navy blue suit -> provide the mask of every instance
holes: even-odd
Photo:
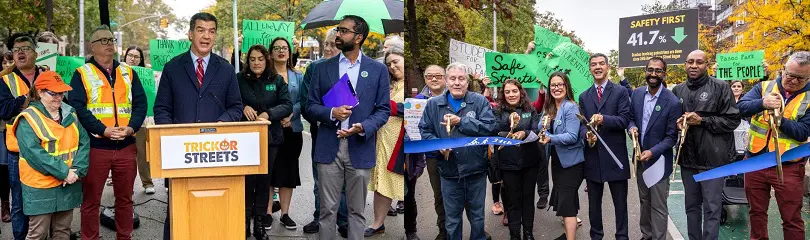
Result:
[[[627,218],[627,180],[630,176],[629,169],[625,129],[627,128],[630,117],[629,95],[626,88],[605,80],[607,83],[603,90],[601,101],[599,101],[596,87],[592,86],[579,96],[579,106],[587,119],[598,113],[603,115],[603,123],[598,128],[598,133],[622,164],[624,169],[620,168],[601,143],[597,142],[594,147],[585,146],[585,177],[588,189],[589,205],[589,215],[591,226],[590,235],[592,239],[602,239],[604,233],[602,227],[602,198],[604,183],[608,181],[616,213],[616,226],[617,230],[615,240],[628,239]]]
[[[349,150],[352,166],[357,169],[370,169],[376,165],[376,133],[387,121],[390,114],[390,84],[387,68],[382,64],[362,54],[360,72],[367,72],[367,76],[358,76],[355,90],[360,104],[353,108],[349,121],[349,126],[355,123],[361,123],[364,130],[364,136],[357,134],[348,137]],[[339,140],[336,133],[339,126],[336,121],[331,120],[331,108],[324,106],[322,98],[339,80],[339,55],[322,62],[315,63],[311,73],[306,75],[304,81],[310,83],[305,111],[312,120],[320,122],[315,146],[317,150],[312,159],[318,163],[333,163],[337,155]]]
[[[677,141],[678,133],[676,126],[676,121],[682,114],[682,108],[677,97],[672,92],[661,85],[657,93],[658,97],[654,102],[646,106],[645,96],[647,95],[647,86],[640,87],[633,91],[631,105],[631,117],[628,129],[635,127],[638,131],[640,148],[641,152],[650,151],[652,155],[648,161],[638,163],[636,175],[639,193],[640,207],[640,219],[639,223],[643,239],[665,240],[667,235],[667,217],[668,213],[667,198],[669,190],[669,179],[673,166],[673,147]],[[661,175],[650,174],[645,176],[644,172],[649,170],[664,171]],[[650,112],[646,128],[644,128],[643,121],[645,111]],[[650,187],[646,186],[646,181],[654,182]]]
[[[212,53],[207,67],[204,74],[202,87],[199,86],[190,52],[186,52],[167,62],[161,76],[154,106],[154,118],[156,124],[173,124],[215,122],[219,121],[226,122],[232,122],[241,120],[243,106],[237,80],[233,66],[224,59]],[[170,220],[167,211],[167,216],[164,226],[164,239],[170,239]]]

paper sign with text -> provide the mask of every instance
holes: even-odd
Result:
[[[465,64],[468,68],[466,73],[472,74],[477,73],[483,76],[485,73],[485,52],[492,52],[492,50],[479,46],[452,39],[451,38],[449,48],[449,62],[453,63],[457,62]]]
[[[426,99],[422,99],[407,98],[405,101],[404,119],[405,121],[405,129],[411,141],[421,140],[421,134],[418,126],[419,124],[428,100]]]
[[[72,77],[75,72],[75,70],[85,64],[85,60],[83,57],[65,56],[56,56],[56,64],[55,71],[61,76],[63,80],[66,84],[70,84]]]
[[[242,43],[241,52],[247,52],[251,46],[258,44],[264,45],[268,50],[272,51],[272,47],[269,42],[278,37],[282,37],[288,40],[291,54],[293,47],[293,39],[295,28],[295,23],[293,22],[274,21],[254,20],[243,20],[242,27],[244,39]]]
[[[36,65],[43,66],[47,66],[48,70],[55,70],[57,63],[57,56],[59,55],[57,51],[57,44],[45,43],[37,43],[37,46],[36,50],[37,54]]]
[[[155,71],[162,71],[165,64],[173,58],[185,52],[189,51],[191,44],[191,42],[187,40],[172,40],[154,39],[149,42],[150,50],[150,57],[152,69]]]
[[[161,148],[162,169],[177,169],[219,167],[242,166],[260,165],[260,154],[261,152],[259,134],[258,132],[251,133],[213,134],[198,135],[160,136]]]
[[[717,54],[716,58],[718,66],[717,65],[716,78],[723,80],[736,80],[759,79],[764,76],[764,70],[763,66],[764,52],[762,49],[757,51],[730,53],[723,53]]]
[[[492,81],[489,87],[500,87],[505,80],[512,79],[519,81],[524,88],[539,88],[539,82],[535,81],[539,65],[539,60],[535,55],[527,54],[511,54],[495,52],[489,52],[485,54],[486,62],[486,73]]]

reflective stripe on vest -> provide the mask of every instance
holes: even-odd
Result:
[[[2,77],[5,84],[9,87],[10,92],[14,98],[27,94],[29,90],[29,86],[26,83],[21,77],[14,73],[10,73]],[[10,144],[17,145],[17,141],[16,138],[12,138],[8,137],[9,134],[7,133],[6,141],[7,145]],[[14,115],[6,124],[6,129],[11,129],[12,125],[16,118]],[[13,152],[18,152],[17,150]]]
[[[16,129],[19,125],[21,119],[26,119],[39,139],[40,144],[47,153],[54,158],[53,161],[61,161],[70,168],[73,160],[78,150],[79,140],[79,131],[75,122],[66,127],[48,118],[41,112],[35,108],[29,107],[22,112],[14,123],[10,132],[16,139]],[[57,187],[64,182],[48,174],[44,174],[31,167],[26,159],[25,154],[21,154],[19,163],[20,181],[27,186],[40,189]],[[72,116],[76,119],[75,112]],[[14,147],[19,149],[19,145]]]
[[[768,151],[774,151],[777,143],[779,146],[780,154],[801,144],[801,142],[790,138],[778,129],[774,129],[779,132],[779,138],[776,144],[774,143],[771,135],[773,130],[769,126],[768,122],[770,115],[765,115],[764,111],[754,115],[751,119],[751,125],[749,131],[749,152],[758,152],[763,151],[767,142]],[[810,102],[805,91],[797,95],[786,104],[781,118],[795,121],[804,116]],[[763,89],[761,93],[763,97],[771,93],[776,93],[781,95],[775,81],[766,81],[762,83]],[[791,160],[798,161],[802,159]]]
[[[115,71],[117,84],[111,86],[100,69],[89,63],[78,69],[85,87],[87,98],[87,109],[107,127],[122,126],[127,126],[131,117],[132,107],[132,92],[131,94],[133,70],[127,65],[122,62]]]

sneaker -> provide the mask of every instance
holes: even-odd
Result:
[[[338,226],[338,231],[341,237],[343,238],[347,238],[348,236],[348,226]]]
[[[317,233],[319,232],[319,223],[317,219],[311,222],[303,227],[303,232],[308,234]]]
[[[296,223],[290,218],[288,214],[283,214],[280,220],[283,226],[284,225],[286,229],[293,230],[295,230],[297,227]]]
[[[266,230],[270,230],[273,222],[273,218],[272,215],[268,214],[267,214],[265,218],[263,219],[262,223],[262,227]]]
[[[397,212],[393,207],[389,207],[389,209],[387,215],[388,216],[397,216],[398,213]]]
[[[380,234],[385,232],[385,226],[383,225],[382,224],[379,228],[375,229],[370,227],[365,230],[364,237],[371,237],[377,234]]]
[[[537,209],[545,209],[547,206],[547,201],[545,201],[541,199],[539,200],[538,201],[536,205]]]
[[[148,195],[156,194],[155,193],[156,191],[154,187],[147,187],[144,189],[144,193]]]
[[[396,209],[398,214],[404,214],[405,212],[404,201],[398,201]]]
[[[494,215],[499,215],[503,214],[503,209],[501,203],[502,202],[496,202],[493,204],[492,211]]]

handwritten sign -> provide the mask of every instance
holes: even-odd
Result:
[[[427,99],[421,99],[407,98],[404,105],[405,109],[404,111],[405,129],[411,141],[421,140],[421,134],[418,126],[420,122],[425,108],[427,104]]]
[[[287,39],[290,44],[290,52],[292,52],[293,46],[292,46],[295,27],[295,23],[293,22],[274,21],[252,20],[243,20],[242,27],[243,25],[243,33],[244,37],[241,49],[242,52],[247,52],[252,45],[261,44],[269,48],[272,48],[270,41],[278,37],[283,37]]]
[[[42,66],[46,66],[50,70],[55,70],[57,63],[57,56],[59,55],[57,51],[57,44],[45,43],[37,43],[37,47],[36,50],[37,54],[36,65]]]
[[[571,83],[574,93],[575,100],[583,92],[589,88],[593,83],[593,77],[590,72],[588,64],[590,56],[587,52],[580,47],[572,43],[561,43],[552,50],[552,58],[548,60],[540,66],[537,74],[539,79],[542,83],[547,85],[550,77],[552,73],[559,71],[567,74]]]
[[[468,68],[466,72],[472,74],[477,73],[483,76],[485,73],[485,53],[492,52],[492,50],[479,46],[452,39],[451,38],[449,48],[449,62],[453,63],[457,62],[465,64]]]
[[[148,107],[147,112],[147,116],[154,116],[153,109],[155,99],[156,95],[156,84],[154,76],[154,71],[148,68],[133,66],[132,68],[136,73],[142,85],[147,97]]]
[[[489,52],[485,54],[486,62],[486,74],[490,77],[491,81],[490,87],[500,87],[505,80],[514,79],[520,82],[524,88],[539,88],[539,83],[535,80],[539,61],[536,56],[528,54],[510,54],[494,52]]]
[[[153,71],[162,71],[165,64],[173,58],[185,52],[189,51],[192,42],[185,40],[172,40],[154,39],[149,42],[150,50],[150,58]]]
[[[716,58],[718,65],[716,75],[718,79],[727,80],[761,79],[764,75],[764,69],[762,64],[764,57],[764,50],[759,50],[757,51],[745,52],[729,53],[717,54]]]
[[[540,48],[552,49],[561,43],[567,42],[571,42],[570,38],[562,36],[548,29],[536,25],[534,26],[535,32],[535,36],[534,40],[536,48],[535,51],[540,50]]]
[[[86,60],[82,57],[66,56],[57,56],[56,59],[55,71],[61,76],[65,83],[69,84],[76,69],[84,65]]]

